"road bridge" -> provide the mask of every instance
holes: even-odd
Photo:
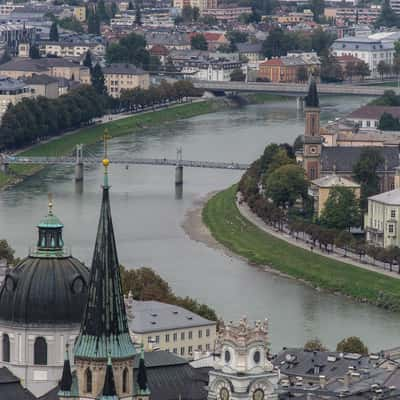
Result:
[[[258,92],[282,94],[296,96],[302,96],[308,93],[308,84],[286,83],[247,82],[234,82],[228,81],[224,82],[216,81],[198,81],[192,81],[195,87],[210,91],[229,92]],[[349,84],[326,84],[320,83],[318,86],[318,94],[343,95],[378,96],[383,95],[385,90],[394,90],[396,94],[400,94],[400,88],[385,87],[361,85]]]

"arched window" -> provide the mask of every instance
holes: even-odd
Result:
[[[34,364],[37,365],[47,365],[47,344],[45,338],[41,337],[37,337],[34,344]]]
[[[3,334],[2,343],[2,360],[5,362],[10,362],[10,342],[8,334]]]
[[[92,391],[92,374],[90,369],[88,367],[85,372],[85,383],[86,393],[91,393]]]
[[[122,391],[123,393],[127,393],[128,391],[128,368],[125,368],[123,372],[122,381]]]
[[[312,167],[310,169],[310,179],[315,179],[315,169],[316,168]]]

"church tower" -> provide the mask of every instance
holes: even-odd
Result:
[[[305,99],[305,128],[303,150],[303,166],[309,179],[312,180],[320,177],[320,160],[322,143],[322,139],[320,135],[320,112],[319,101],[316,82],[313,77],[310,82],[308,93]]]
[[[90,274],[90,278],[88,299],[79,334],[75,346],[74,352],[80,398],[89,399],[96,399],[101,396],[105,396],[104,387],[108,381],[106,393],[116,391],[112,398],[122,398],[127,400],[133,398],[133,374],[135,349],[130,336],[128,326],[120,275],[119,266],[110,207],[108,176],[107,170],[109,162],[106,156],[106,138],[105,141],[105,157],[103,161],[104,170],[104,183],[102,189],[102,202],[97,234]]]

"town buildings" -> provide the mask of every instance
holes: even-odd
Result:
[[[400,107],[378,106],[366,105],[350,113],[346,118],[347,120],[351,121],[357,125],[361,131],[377,131],[379,127],[379,123],[380,119],[384,113],[390,114],[396,118],[400,118]]]
[[[173,7],[176,8],[181,9],[186,6],[197,7],[201,14],[204,10],[211,9],[216,9],[218,6],[218,0],[173,0]]]
[[[203,16],[210,16],[214,17],[219,21],[225,23],[231,23],[237,21],[240,15],[247,14],[251,14],[252,11],[250,7],[229,7],[225,6],[218,8],[213,8],[211,7],[203,11]]]
[[[9,104],[13,104],[14,105],[20,101],[24,98],[30,98],[34,96],[34,90],[26,83],[19,79],[15,79],[7,77],[0,76],[0,119],[8,108]]]
[[[216,330],[216,322],[208,320],[197,315],[180,307],[155,301],[136,301],[128,297],[126,302],[127,308],[129,329],[134,338],[135,342],[144,344],[145,350],[162,350],[171,352],[186,358],[192,358],[195,351],[204,352],[212,352],[215,350]]]
[[[150,85],[149,73],[142,70],[143,69],[138,68],[131,64],[116,63],[108,66],[103,69],[103,72],[105,80],[105,85],[110,96],[114,97],[118,97],[121,95],[121,91],[135,89],[135,88],[148,89]]]

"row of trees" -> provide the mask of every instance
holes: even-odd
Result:
[[[195,88],[191,82],[182,80],[183,81],[178,81],[173,84],[163,81],[157,86],[150,86],[148,90],[137,88],[130,90],[126,90],[122,91],[119,101],[122,108],[132,110],[140,107],[153,105],[177,100],[181,101],[185,97],[192,97],[200,95],[199,91]]]
[[[198,301],[188,297],[180,297],[175,295],[167,282],[163,278],[150,268],[143,267],[138,269],[127,269],[121,266],[121,274],[122,286],[124,294],[128,294],[131,290],[134,299],[143,301],[147,301],[151,300],[163,302],[176,305],[184,308],[212,321],[217,321],[217,316],[214,310],[207,305],[199,303]]]
[[[104,113],[106,104],[104,96],[99,95],[93,87],[85,85],[73,90],[69,93],[56,99],[49,99],[44,97],[32,98],[26,98],[15,105],[10,105],[2,119],[2,124],[0,128],[0,147],[7,148],[17,148],[31,144],[43,138],[51,136],[56,136],[67,130],[77,128],[83,124],[89,123],[94,118],[101,117]]]
[[[368,355],[368,350],[367,346],[363,343],[359,337],[352,336],[352,337],[345,338],[338,343],[336,347],[336,352],[349,353],[355,353],[363,355]],[[327,347],[323,345],[320,339],[316,338],[310,340],[305,343],[304,349],[308,351],[328,351]]]

